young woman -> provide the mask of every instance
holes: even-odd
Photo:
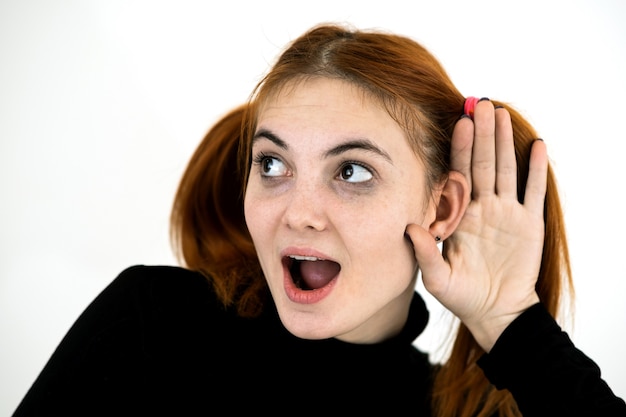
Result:
[[[70,330],[14,415],[189,415],[263,413],[383,413],[387,415],[460,416],[626,415],[626,404],[605,384],[595,363],[576,348],[555,322],[562,296],[571,284],[569,259],[559,198],[543,141],[519,114],[501,102],[463,97],[431,54],[412,40],[391,34],[330,25],[315,27],[290,44],[244,106],[231,111],[210,130],[194,154],[180,184],[172,212],[173,240],[186,267],[136,266],[124,271],[85,311]],[[419,276],[430,293],[461,320],[450,356],[444,363],[434,364],[412,344],[428,323],[428,312],[414,285]]]

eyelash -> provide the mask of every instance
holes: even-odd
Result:
[[[261,177],[264,181],[277,181],[280,177],[269,175],[265,175],[263,172],[264,166],[264,162],[269,159],[279,160],[283,164],[282,159],[274,155],[268,154],[262,151],[252,158],[252,165],[259,166]]]
[[[265,159],[273,156],[263,153],[265,152],[259,152],[257,155],[252,158],[252,164],[255,165],[260,165],[263,161]]]
[[[374,169],[373,169],[368,165],[362,162],[351,160],[347,160],[342,162],[339,166],[338,172],[337,176],[340,176],[343,170],[346,166],[353,165],[358,166],[366,170],[372,175],[372,179],[376,177],[376,174]],[[365,181],[360,184],[362,184],[370,182],[371,181]]]
[[[343,170],[346,166],[353,165],[361,167],[368,171],[372,175],[372,179],[376,179],[376,171],[367,164],[359,161],[351,160],[345,160],[340,163],[337,171],[336,178],[340,177]],[[276,159],[282,161],[281,159],[273,155],[261,151],[252,158],[252,164],[255,165],[262,166],[263,162],[268,158]],[[352,183],[354,185],[365,185],[371,182],[371,180],[362,182]],[[270,176],[261,176],[267,179],[273,178]],[[346,181],[344,182],[350,183]]]

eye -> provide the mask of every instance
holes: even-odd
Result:
[[[286,167],[280,159],[262,154],[255,158],[254,163],[260,165],[261,172],[262,176],[267,177],[275,177],[282,176],[286,175],[287,171]]]
[[[370,170],[359,164],[353,163],[345,163],[341,168],[338,177],[342,180],[353,183],[359,183],[368,181],[373,178],[372,172]]]

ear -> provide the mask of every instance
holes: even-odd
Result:
[[[457,171],[450,171],[447,181],[443,184],[436,210],[436,217],[429,227],[429,231],[433,237],[443,240],[451,235],[456,229],[464,215],[470,200],[470,188],[464,175]]]

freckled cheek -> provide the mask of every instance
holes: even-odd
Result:
[[[344,241],[350,254],[350,259],[355,273],[370,277],[376,281],[382,276],[389,276],[391,271],[393,271],[391,275],[403,282],[411,276],[417,264],[411,242],[404,236],[405,226],[401,226],[401,223],[390,223],[370,223],[356,228],[349,241]]]
[[[354,245],[364,247],[364,245],[371,246],[378,251],[384,251],[388,248],[392,248],[393,251],[403,250],[407,243],[405,236],[406,225],[407,227],[406,215],[396,211],[380,208],[373,211],[367,210],[361,211],[348,216],[344,215],[335,220],[335,224],[343,230],[344,239],[353,242]]]
[[[269,227],[269,224],[266,205],[262,204],[256,199],[247,195],[244,201],[244,215],[246,224],[255,244],[257,244],[259,239],[264,236],[268,237],[265,229]]]
[[[423,195],[423,190],[415,190],[415,192],[408,197],[405,201],[399,202],[405,209],[404,217],[407,224],[415,224],[426,227],[434,220],[435,209],[426,199]]]
[[[397,198],[387,200],[395,202],[380,210],[386,215],[375,218],[370,226],[375,231],[376,235],[368,237],[362,237],[364,241],[370,240],[375,249],[379,254],[372,254],[372,259],[385,259],[386,268],[391,268],[402,274],[412,272],[416,263],[414,251],[412,244],[405,234],[407,225],[415,220],[416,216],[412,205],[408,205],[407,202]]]
[[[265,204],[261,204],[258,200],[246,197],[244,204],[244,213],[246,224],[256,250],[261,267],[266,273],[277,268],[272,255],[273,241],[275,228],[268,217],[268,209]]]

